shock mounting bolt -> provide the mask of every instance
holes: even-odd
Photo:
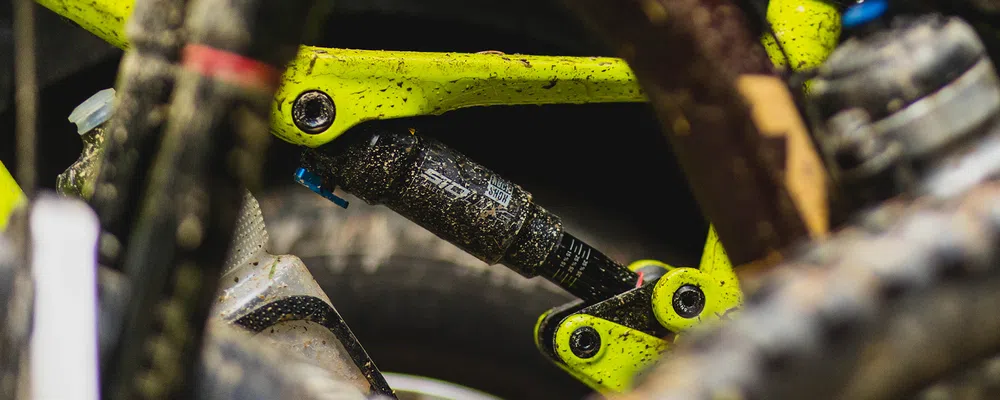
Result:
[[[335,119],[336,115],[336,109],[332,98],[324,92],[317,90],[312,90],[301,93],[294,103],[292,109],[292,115],[295,125],[304,132],[310,134],[318,134],[324,132],[331,126]]]
[[[595,356],[601,347],[601,338],[599,333],[593,328],[589,326],[583,326],[575,330],[570,337],[570,348],[574,355],[583,359],[587,359]]]
[[[705,296],[702,290],[698,287],[694,285],[683,285],[675,291],[672,300],[672,306],[677,314],[684,318],[693,318],[699,315],[703,310],[705,306]]]

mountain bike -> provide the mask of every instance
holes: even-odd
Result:
[[[579,380],[602,392],[664,398],[845,396],[849,398],[902,396],[997,349],[990,308],[993,304],[993,120],[999,97],[987,40],[961,19],[928,12],[960,13],[988,32],[991,25],[967,11],[991,15],[990,3],[896,5],[878,1],[847,6],[820,2],[680,2],[573,2],[568,5],[616,45],[623,59],[477,54],[374,52],[299,47],[322,14],[314,3],[174,1],[93,2],[87,7],[59,1],[41,2],[112,43],[128,47],[114,103],[103,97],[89,99],[77,121],[82,132],[93,131],[100,164],[83,159],[65,186],[90,201],[98,217],[85,218],[88,209],[41,197],[29,204],[31,219],[13,219],[15,233],[31,227],[30,236],[14,236],[15,243],[32,242],[32,270],[53,270],[67,260],[46,258],[60,243],[90,243],[99,264],[121,275],[102,284],[101,326],[101,392],[108,397],[300,397],[394,395],[387,381],[298,258],[264,252],[267,233],[252,193],[258,185],[266,131],[306,149],[293,179],[337,205],[348,207],[338,188],[372,204],[383,204],[489,264],[501,263],[527,277],[542,276],[580,299],[542,314],[534,331],[540,352]],[[558,216],[537,205],[527,191],[443,144],[408,129],[354,126],[364,121],[443,112],[476,105],[645,100],[655,107],[702,210],[713,224],[698,268],[642,260],[623,266],[565,230]],[[6,355],[24,348],[31,298],[22,286],[28,270],[10,255],[11,296]],[[842,17],[852,36],[819,67],[836,43]],[[52,216],[79,222],[62,237]],[[770,23],[757,33],[747,26],[747,14]],[[302,356],[283,365],[274,347]],[[96,372],[75,383],[96,392]],[[46,383],[56,374],[40,368],[31,378]],[[802,71],[779,79],[774,64]],[[53,291],[36,292],[36,322],[39,308]],[[257,334],[251,340],[226,325]],[[99,121],[115,104],[110,121]],[[902,18],[889,25],[887,12]]]

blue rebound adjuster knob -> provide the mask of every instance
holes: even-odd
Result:
[[[302,167],[301,167],[296,170],[294,177],[295,181],[339,206],[346,209],[350,205],[348,201],[334,194],[331,188],[324,187],[322,178],[314,174]]]
[[[888,0],[866,0],[850,7],[843,13],[842,20],[842,26],[845,28],[852,28],[866,24],[879,18],[888,10]]]

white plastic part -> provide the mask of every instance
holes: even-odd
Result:
[[[51,194],[42,194],[34,202],[30,217],[31,245],[31,262],[35,293],[30,352],[31,399],[99,400],[98,367],[97,309],[98,305],[96,283],[99,222],[94,212],[82,200],[57,197]]]
[[[98,92],[80,104],[73,110],[68,118],[70,122],[76,124],[78,132],[81,135],[88,132],[109,119],[113,111],[115,96],[115,91],[112,87]]]
[[[389,385],[393,390],[407,394],[416,394],[415,398],[434,400],[454,399],[471,400],[500,400],[500,398],[463,386],[431,378],[413,375],[387,372],[382,373]]]

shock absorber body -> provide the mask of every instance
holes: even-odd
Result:
[[[527,277],[543,276],[586,302],[597,302],[636,287],[637,275],[569,233],[564,232],[560,218],[532,202],[532,196],[526,191],[466,157],[436,141],[406,133],[380,132],[353,139],[346,138],[325,148],[308,150],[303,157],[304,168],[318,175],[326,187],[338,186],[371,204],[383,204],[439,236],[491,265],[501,263]]]

